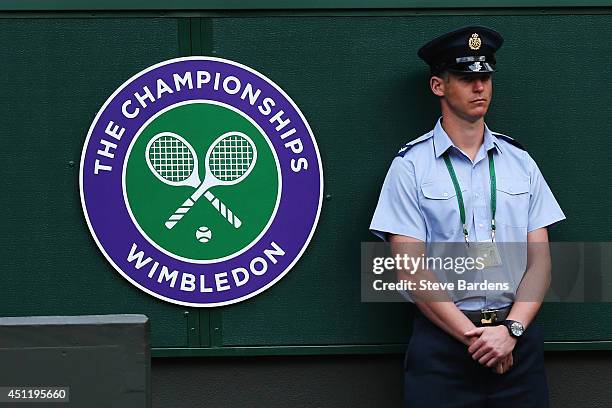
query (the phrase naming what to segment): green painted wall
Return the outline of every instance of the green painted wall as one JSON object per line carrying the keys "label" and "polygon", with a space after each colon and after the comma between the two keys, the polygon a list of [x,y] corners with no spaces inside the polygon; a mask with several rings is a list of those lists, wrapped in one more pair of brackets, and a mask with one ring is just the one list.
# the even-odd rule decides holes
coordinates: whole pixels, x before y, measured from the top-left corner
{"label": "green painted wall", "polygon": [[0,31],[3,41],[0,52],[2,103],[0,134],[0,160],[3,180],[0,207],[3,211],[0,245],[1,273],[0,314],[4,316],[121,313],[142,313],[153,317],[152,345],[160,346],[187,345],[185,320],[182,309],[155,300],[129,284],[108,264],[90,236],[81,209],[78,184],[79,161],[84,140],[92,120],[107,97],[128,78],[148,65],[176,56],[178,52],[177,19],[51,19],[0,19]]}
{"label": "green painted wall", "polygon": [[[491,128],[518,138],[535,158],[569,219],[551,232],[553,241],[611,241],[612,220],[607,214],[607,198],[612,192],[611,100],[612,43],[606,41],[612,29],[612,8],[572,15],[570,9],[553,12],[484,9],[477,11],[363,14],[352,16],[249,13],[210,17],[121,15],[117,16],[44,16],[0,19],[3,104],[0,132],[3,187],[0,203],[4,213],[0,238],[1,279],[0,315],[119,313],[144,313],[151,317],[152,339],[155,355],[384,352],[401,350],[409,335],[409,306],[400,304],[365,304],[360,302],[359,242],[375,239],[366,231],[389,163],[400,146],[430,129],[437,118],[437,101],[428,94],[426,68],[416,57],[417,48],[435,35],[458,26],[475,23],[496,27],[507,40],[499,54],[493,107],[487,121]],[[197,54],[220,56],[251,66],[279,84],[302,109],[318,141],[324,165],[326,195],[317,232],[303,258],[289,274],[265,293],[240,304],[212,310],[189,309],[162,303],[128,284],[105,260],[88,233],[80,207],[78,188],[78,161],[87,130],[98,109],[119,85],[143,68],[171,57]],[[612,340],[612,325],[601,322],[601,316],[612,313],[612,305],[602,304],[546,304],[541,319],[549,341]]]}

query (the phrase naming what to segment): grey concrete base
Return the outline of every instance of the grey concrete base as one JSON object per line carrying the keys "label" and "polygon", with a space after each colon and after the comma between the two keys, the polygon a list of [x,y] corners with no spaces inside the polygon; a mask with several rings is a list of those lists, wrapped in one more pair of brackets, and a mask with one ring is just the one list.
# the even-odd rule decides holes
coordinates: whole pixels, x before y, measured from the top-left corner
{"label": "grey concrete base", "polygon": [[[402,407],[403,389],[402,356],[398,355],[370,356],[258,357],[232,358],[157,358],[152,361],[153,408],[232,408],[236,407],[288,408],[319,408],[334,407],[343,408]],[[609,382],[612,377],[612,352],[547,352],[546,359],[550,390],[551,408],[592,408],[612,406],[612,389]]]}
{"label": "grey concrete base", "polygon": [[[70,408],[75,407],[98,408],[150,408],[150,348],[148,340],[149,320],[145,315],[94,315],[90,316],[33,316],[0,318],[0,386],[18,390],[17,394],[25,395],[17,399],[8,390],[0,395],[0,408],[54,407]],[[60,401],[40,401],[41,390],[52,390],[56,387],[64,389],[65,394]],[[29,386],[34,399],[22,390]]]}

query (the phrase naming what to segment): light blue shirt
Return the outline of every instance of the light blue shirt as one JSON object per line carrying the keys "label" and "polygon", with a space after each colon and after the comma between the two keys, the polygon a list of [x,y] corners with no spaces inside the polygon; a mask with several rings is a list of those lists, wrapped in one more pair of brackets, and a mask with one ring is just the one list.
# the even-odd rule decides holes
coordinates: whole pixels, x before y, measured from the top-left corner
{"label": "light blue shirt", "polygon": [[[559,206],[536,163],[526,151],[516,146],[516,142],[508,136],[491,132],[485,124],[484,140],[474,160],[456,147],[438,120],[433,130],[406,144],[393,161],[385,179],[370,227],[371,231],[383,240],[387,240],[387,234],[397,234],[411,237],[427,242],[463,242],[464,240],[455,190],[443,158],[443,153],[448,150],[463,196],[470,241],[483,241],[491,239],[491,209],[489,164],[487,156],[489,150],[493,150],[496,174],[497,195],[496,218],[496,242],[527,242],[527,233],[565,219],[565,215]],[[502,307],[513,301],[511,293],[503,304],[487,304],[485,296],[459,300],[455,302],[462,310],[477,310],[487,307]]]}

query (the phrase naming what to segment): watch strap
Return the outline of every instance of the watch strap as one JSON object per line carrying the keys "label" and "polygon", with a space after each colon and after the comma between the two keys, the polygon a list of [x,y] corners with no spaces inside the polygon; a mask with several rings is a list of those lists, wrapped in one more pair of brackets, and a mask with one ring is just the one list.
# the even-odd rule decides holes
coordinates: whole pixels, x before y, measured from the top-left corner
{"label": "watch strap", "polygon": [[[515,338],[521,337],[524,332],[524,326],[519,322],[514,320],[506,319],[501,322],[508,330],[510,335]],[[512,325],[513,323],[517,323],[520,324],[523,329],[520,335],[515,335],[512,330]]]}

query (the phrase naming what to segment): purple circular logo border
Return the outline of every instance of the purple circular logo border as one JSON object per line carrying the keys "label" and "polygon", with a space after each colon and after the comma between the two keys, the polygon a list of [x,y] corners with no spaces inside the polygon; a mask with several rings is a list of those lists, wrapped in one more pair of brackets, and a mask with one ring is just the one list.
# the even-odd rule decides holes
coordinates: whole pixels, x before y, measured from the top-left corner
{"label": "purple circular logo border", "polygon": [[[320,216],[323,192],[323,173],[321,159],[314,135],[302,113],[289,96],[277,85],[259,72],[234,61],[213,57],[198,56],[171,59],[149,67],[130,78],[109,97],[96,116],[89,130],[82,152],[79,177],[82,208],[90,231],[96,243],[107,259],[122,276],[146,293],[175,304],[198,307],[212,307],[237,303],[259,294],[280,280],[300,259],[313,236]],[[205,99],[219,101],[238,109],[257,123],[264,131],[277,154],[281,169],[282,187],[281,196],[276,215],[268,229],[253,246],[236,257],[215,263],[201,264],[176,259],[158,250],[143,237],[133,223],[124,202],[122,169],[128,148],[140,128],[157,112],[183,101]],[[243,86],[248,83],[262,92],[258,102],[251,105],[248,97],[241,99],[239,94],[227,94],[220,84],[219,91],[208,85],[197,87],[195,76],[193,88],[184,87],[179,91],[164,94],[139,112],[137,118],[127,119],[121,112],[122,104],[137,92],[142,94],[146,85],[155,95],[158,79],[173,85],[173,75],[195,74],[199,71],[206,71],[212,76],[219,73],[221,79],[231,77],[237,78]],[[259,257],[268,259],[266,272],[260,275],[250,274],[249,280],[241,286],[230,285],[231,290],[203,292],[199,290],[215,287],[215,275],[220,274],[231,282],[231,271],[237,268],[249,269],[250,261]],[[167,272],[178,271],[178,277],[172,288],[168,281],[157,282],[162,267],[167,267]],[[125,130],[119,141],[104,133],[111,121]],[[114,158],[100,157],[96,152],[103,147],[101,139],[117,145],[112,151]],[[184,272],[195,276],[195,291],[180,290]],[[309,168],[297,172],[291,171],[291,159],[306,158]],[[272,113],[264,114],[258,107],[267,96],[274,101]],[[299,137],[304,148],[298,155],[284,144]],[[131,262],[126,258],[131,253],[143,252],[142,260],[152,259],[137,269],[133,256]],[[287,127],[277,131],[278,121],[270,121],[270,117],[281,111],[283,120],[291,120]],[[272,249],[276,244],[285,253],[272,259],[264,257],[264,251]],[[97,160],[111,166],[112,170],[103,170],[94,175]],[[294,127],[296,131],[284,140],[279,136]],[[207,283],[201,287],[202,278]]]}

